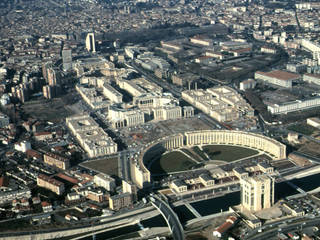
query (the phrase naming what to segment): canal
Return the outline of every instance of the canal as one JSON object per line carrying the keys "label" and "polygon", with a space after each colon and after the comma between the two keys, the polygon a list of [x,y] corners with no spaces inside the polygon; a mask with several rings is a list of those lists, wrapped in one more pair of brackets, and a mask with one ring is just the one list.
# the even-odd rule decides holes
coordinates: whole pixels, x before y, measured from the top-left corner
{"label": "canal", "polygon": [[[113,240],[127,239],[139,237],[138,231],[143,228],[162,227],[168,227],[163,217],[159,214],[157,216],[141,221],[141,225],[137,224],[120,228],[113,230],[108,231],[95,235],[95,240],[115,239]],[[202,216],[206,216],[228,210],[230,205],[232,206],[240,204],[240,192],[236,191],[219,197],[198,201],[189,204]],[[310,191],[320,186],[319,185],[320,174],[316,174],[314,175],[305,177],[297,179],[293,179],[289,181],[298,187],[299,187],[305,191]],[[300,193],[292,187],[287,183],[287,182],[275,183],[275,200],[277,201],[286,197]],[[174,208],[174,210],[178,216],[182,224],[183,224],[190,220],[195,218],[194,214],[184,205],[179,206]],[[90,240],[94,239],[91,235],[90,237],[81,238],[81,240]]]}
{"label": "canal", "polygon": [[[223,196],[194,202],[189,204],[202,216],[206,216],[228,210],[230,205],[231,206],[240,204],[240,191],[229,193]],[[313,175],[297,179],[290,180],[290,182],[299,187],[305,191],[310,191],[320,186],[319,182],[320,174]],[[288,184],[287,182],[275,183],[275,201],[279,200],[292,195],[298,194],[299,192]],[[174,210],[177,214],[181,222],[184,223],[196,217],[194,215],[185,205],[180,205],[182,206],[175,207]]]}
{"label": "canal", "polygon": [[95,235],[95,237],[91,236],[82,238],[79,240],[94,240],[92,239],[98,240],[115,239],[113,240],[128,239],[134,238],[140,236],[138,232],[144,228],[161,227],[167,227],[167,226],[166,222],[162,216],[163,215],[157,215],[157,216],[141,221],[141,225],[136,224],[119,228],[101,233]]}

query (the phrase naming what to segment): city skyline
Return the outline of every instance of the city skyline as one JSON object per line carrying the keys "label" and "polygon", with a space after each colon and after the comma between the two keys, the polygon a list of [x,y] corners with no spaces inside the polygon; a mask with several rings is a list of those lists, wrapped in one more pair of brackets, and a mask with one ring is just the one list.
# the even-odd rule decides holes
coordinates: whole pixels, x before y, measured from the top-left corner
{"label": "city skyline", "polygon": [[56,239],[62,236],[66,239],[170,239],[178,240],[207,239],[315,239],[320,236],[320,197],[318,180],[320,171],[320,99],[320,41],[319,2],[240,0],[235,1],[189,0],[108,1],[98,0],[2,0],[0,4],[0,201],[1,239],[17,238]]}

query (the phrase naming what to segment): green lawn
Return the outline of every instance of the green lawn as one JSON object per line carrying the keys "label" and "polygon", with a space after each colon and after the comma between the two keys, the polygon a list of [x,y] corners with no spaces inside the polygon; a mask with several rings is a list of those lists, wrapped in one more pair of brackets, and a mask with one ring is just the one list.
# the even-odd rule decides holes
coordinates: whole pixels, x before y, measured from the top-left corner
{"label": "green lawn", "polygon": [[202,159],[196,154],[192,152],[188,149],[179,149],[186,154],[191,158],[192,158],[198,162],[202,162],[204,160]]}
{"label": "green lawn", "polygon": [[111,176],[115,175],[118,176],[118,157],[111,157],[113,158],[108,158],[100,160],[94,160],[86,162],[81,164],[81,166],[86,167],[90,169],[96,170],[109,175]]}
{"label": "green lawn", "polygon": [[204,151],[208,154],[212,161],[213,160],[220,160],[228,162],[230,162],[243,158],[252,156],[259,153],[259,152],[255,150],[242,147],[225,145],[208,145],[202,147]]}
{"label": "green lawn", "polygon": [[192,168],[191,167],[197,165],[193,161],[184,154],[180,152],[174,151],[163,155],[159,158],[154,160],[150,168],[151,173],[154,174],[160,174],[174,172],[187,170]]}
{"label": "green lawn", "polygon": [[192,146],[192,150],[201,157],[204,161],[208,161],[209,160],[205,154],[203,152],[198,146],[194,146],[193,148]]}
{"label": "green lawn", "polygon": [[311,135],[314,131],[318,130],[317,129],[309,125],[305,124],[294,124],[296,125],[292,125],[287,128],[289,130],[293,131],[306,135]]}

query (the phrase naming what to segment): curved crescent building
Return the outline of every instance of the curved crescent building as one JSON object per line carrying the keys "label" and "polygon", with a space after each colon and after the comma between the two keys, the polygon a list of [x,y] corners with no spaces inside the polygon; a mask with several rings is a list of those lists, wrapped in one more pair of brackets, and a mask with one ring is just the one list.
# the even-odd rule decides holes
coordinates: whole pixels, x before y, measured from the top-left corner
{"label": "curved crescent building", "polygon": [[149,156],[162,154],[164,151],[168,150],[177,149],[183,147],[191,147],[195,145],[208,145],[212,144],[231,145],[236,145],[255,149],[263,152],[268,155],[274,160],[278,160],[286,158],[286,146],[278,141],[262,135],[248,132],[223,130],[208,130],[204,131],[198,131],[186,132],[183,134],[177,134],[160,139],[147,145],[141,152],[137,160],[132,162],[131,174],[134,181],[140,188],[142,188],[151,182],[150,172],[144,164],[148,164],[144,160],[144,155],[148,154]]}

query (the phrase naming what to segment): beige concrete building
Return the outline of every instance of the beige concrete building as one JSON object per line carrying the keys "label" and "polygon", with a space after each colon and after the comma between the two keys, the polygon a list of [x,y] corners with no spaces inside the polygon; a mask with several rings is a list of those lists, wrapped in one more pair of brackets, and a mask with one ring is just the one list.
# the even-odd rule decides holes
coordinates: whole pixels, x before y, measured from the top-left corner
{"label": "beige concrete building", "polygon": [[184,181],[180,180],[175,180],[170,183],[170,188],[174,190],[174,191],[178,193],[182,193],[187,191],[187,185]]}
{"label": "beige concrete building", "polygon": [[300,79],[300,75],[298,74],[291,73],[284,71],[279,70],[275,70],[270,72],[265,72],[259,71],[255,72],[255,78],[256,80],[260,80],[271,84],[274,85],[286,88],[292,88],[292,82]]}
{"label": "beige concrete building", "polygon": [[95,157],[113,154],[117,152],[117,145],[99,126],[89,115],[77,115],[70,117],[66,118],[66,123],[70,130],[76,137],[80,144],[84,149],[88,153],[89,157]]}
{"label": "beige concrete building", "polygon": [[132,197],[130,193],[124,193],[116,195],[110,197],[109,200],[109,205],[110,209],[114,210],[118,210],[122,208],[131,206],[133,202],[132,201]]}
{"label": "beige concrete building", "polygon": [[90,189],[92,190],[87,191],[86,198],[90,200],[95,201],[100,203],[104,201],[108,200],[110,195],[107,193],[105,193],[99,189],[100,190],[94,189]]}
{"label": "beige concrete building", "polygon": [[[102,86],[105,82],[110,83],[110,78],[104,77],[98,77],[88,76],[84,76],[80,78],[80,85],[85,85],[98,87],[102,87]],[[112,68],[114,66],[109,66],[108,63],[105,63],[105,65]]]}
{"label": "beige concrete building", "polygon": [[68,158],[62,157],[56,154],[49,152],[48,152],[43,155],[44,162],[49,165],[57,167],[61,169],[65,170],[70,167],[70,160]]}
{"label": "beige concrete building", "polygon": [[114,128],[118,128],[134,126],[145,123],[144,112],[138,109],[126,109],[118,108],[114,106],[110,106],[107,118],[111,123]]}
{"label": "beige concrete building", "polygon": [[121,93],[120,93],[110,85],[108,83],[104,83],[102,86],[103,95],[109,99],[111,101],[115,103],[122,103],[122,97],[123,97]]}
{"label": "beige concrete building", "polygon": [[154,83],[149,81],[144,78],[135,78],[137,79],[128,80],[120,79],[118,83],[119,87],[129,92],[129,94],[133,96],[133,97],[137,97],[143,95],[143,94],[152,93],[161,94],[163,89],[161,87]]}
{"label": "beige concrete building", "polygon": [[213,45],[213,41],[207,37],[205,36],[197,35],[195,36],[190,38],[190,42],[194,44],[200,45],[208,47]]}
{"label": "beige concrete building", "polygon": [[303,75],[303,81],[310,83],[317,84],[315,85],[320,85],[320,74],[311,74],[307,73]]}
{"label": "beige concrete building", "polygon": [[205,174],[201,174],[199,177],[200,182],[206,187],[211,187],[215,184],[215,180],[214,179],[211,175]]}
{"label": "beige concrete building", "polygon": [[236,110],[238,111],[240,115],[245,115],[251,117],[254,115],[254,109],[244,100],[240,94],[239,94],[233,89],[231,87],[223,86],[224,87],[220,87],[210,88],[206,90],[218,99],[226,103],[231,106]]}
{"label": "beige concrete building", "polygon": [[183,116],[186,118],[194,117],[194,108],[191,106],[184,106],[183,109]]}
{"label": "beige concrete building", "polygon": [[39,186],[48,189],[53,192],[54,192],[58,195],[62,195],[65,190],[64,184],[63,183],[48,176],[43,174],[39,174],[37,178],[37,186]]}
{"label": "beige concrete building", "polygon": [[[208,130],[204,131],[185,132],[185,137],[186,145],[189,146],[198,145],[215,144],[238,145],[255,149],[260,150],[271,156],[272,158],[277,159],[284,159],[286,156],[286,146],[275,140],[262,135],[257,134],[249,132],[238,131],[218,130]],[[172,140],[166,144],[167,147],[172,146]]]}
{"label": "beige concrete building", "polygon": [[274,179],[266,175],[257,175],[257,176],[245,178],[240,179],[241,191],[241,206],[246,209],[250,211],[258,211],[263,209],[272,207],[274,203]]}
{"label": "beige concrete building", "polygon": [[224,86],[220,87],[210,88],[206,90],[198,89],[200,90],[188,90],[182,92],[182,98],[191,104],[195,107],[201,110],[207,114],[211,117],[221,122],[229,121],[233,121],[239,118],[244,115],[248,117],[254,117],[254,110],[236,91],[229,87]]}
{"label": "beige concrete building", "polygon": [[[182,133],[166,137],[147,145],[141,152],[137,159],[134,159],[131,163],[131,173],[133,182],[140,188],[150,185],[151,181],[150,172],[146,167],[144,161],[144,154],[150,150],[157,154],[157,148],[159,149],[164,148],[168,150],[179,149],[177,148],[186,147],[190,148],[195,145],[208,145],[212,144],[233,145],[246,147],[256,149],[263,152],[268,155],[274,160],[278,160],[286,158],[286,146],[283,144],[275,140],[262,135],[249,132],[222,130],[204,130],[202,131],[195,131]],[[222,170],[217,173],[212,174],[212,176],[207,178],[203,175],[200,182],[207,187],[214,183],[211,178],[212,177],[219,179],[229,176]],[[273,174],[273,168],[265,164],[259,164],[256,170],[264,173]],[[238,177],[249,176],[246,171],[234,170],[232,175]]]}
{"label": "beige concrete building", "polygon": [[93,109],[98,109],[107,108],[110,106],[111,102],[111,101],[107,99],[102,95],[100,95],[95,87],[91,87],[78,84],[76,86],[77,93],[78,92],[88,105]]}
{"label": "beige concrete building", "polygon": [[161,108],[156,108],[153,110],[154,114],[154,120],[162,120],[177,119],[182,117],[182,110],[180,106],[173,106],[168,105],[170,106],[159,107]]}
{"label": "beige concrete building", "polygon": [[100,173],[94,176],[94,183],[98,186],[105,188],[108,191],[114,191],[114,190],[116,186],[115,179],[106,174]]}
{"label": "beige concrete building", "polygon": [[88,33],[86,37],[86,47],[87,51],[94,53],[96,52],[95,43],[95,38],[94,33]]}
{"label": "beige concrete building", "polygon": [[308,118],[307,120],[307,124],[316,128],[320,129],[320,118],[314,117],[312,118]]}
{"label": "beige concrete building", "polygon": [[117,146],[115,142],[104,132],[102,128],[99,127],[99,128],[92,130],[78,132],[77,131],[76,136],[79,142],[86,152],[88,153],[89,157],[95,157],[114,154],[115,153],[117,153]]}
{"label": "beige concrete building", "polygon": [[125,193],[130,193],[132,197],[133,202],[136,202],[137,200],[137,187],[133,182],[129,181],[122,180],[122,192]]}
{"label": "beige concrete building", "polygon": [[256,81],[253,79],[247,79],[247,80],[240,82],[239,89],[240,87],[240,90],[244,91],[248,89],[252,89],[255,88],[256,84]]}
{"label": "beige concrete building", "polygon": [[142,158],[143,157],[139,158],[139,161],[136,160],[132,160],[131,163],[130,167],[131,171],[131,176],[134,183],[141,189],[150,185],[151,181],[151,175],[149,170],[144,166]]}
{"label": "beige concrete building", "polygon": [[179,100],[173,97],[172,94],[169,93],[157,94],[151,92],[140,96],[138,97],[133,97],[133,105],[136,106],[141,109],[148,109],[152,110],[154,108],[161,107],[169,105],[179,105]]}
{"label": "beige concrete building", "polygon": [[266,46],[262,46],[260,49],[261,52],[264,53],[272,54],[276,54],[277,50],[275,48]]}
{"label": "beige concrete building", "polygon": [[171,77],[172,83],[175,84],[179,86],[183,86],[187,87],[187,85],[190,89],[191,84],[195,83],[199,78],[200,77],[194,74],[188,73],[183,73],[181,74],[173,74]]}
{"label": "beige concrete building", "polygon": [[93,130],[100,127],[99,126],[96,122],[95,122],[93,118],[92,118],[87,114],[83,114],[85,115],[75,115],[68,118],[66,118],[66,123],[72,133],[74,133],[82,131]]}
{"label": "beige concrete building", "polygon": [[306,39],[301,39],[301,46],[306,50],[312,53],[313,57],[313,59],[317,61],[319,66],[320,62],[320,45],[318,43],[310,41]]}
{"label": "beige concrete building", "polygon": [[302,100],[297,100],[283,103],[279,104],[272,103],[267,105],[267,109],[273,114],[280,114],[297,111],[303,110],[320,106],[320,97],[311,97],[313,98],[309,98]]}
{"label": "beige concrete building", "polygon": [[166,41],[168,42],[162,41],[160,41],[161,46],[164,48],[172,49],[173,50],[178,51],[182,50],[183,46],[182,48],[182,45],[177,42],[171,41]]}

